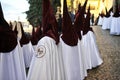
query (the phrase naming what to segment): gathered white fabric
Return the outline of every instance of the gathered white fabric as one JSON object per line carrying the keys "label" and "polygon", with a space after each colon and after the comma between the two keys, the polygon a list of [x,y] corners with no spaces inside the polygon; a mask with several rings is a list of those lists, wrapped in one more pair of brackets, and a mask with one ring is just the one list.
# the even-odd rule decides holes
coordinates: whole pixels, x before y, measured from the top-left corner
{"label": "gathered white fabric", "polygon": [[80,67],[81,71],[80,69],[81,73],[80,71],[81,76],[81,80],[82,80],[87,76],[87,72],[86,65],[87,67],[86,62],[86,57],[85,56],[87,55],[84,54],[84,50],[82,46],[82,41],[78,40],[78,45],[79,57]]}
{"label": "gathered white fabric", "polygon": [[84,56],[83,55],[84,59],[84,62],[86,70],[87,69],[92,69],[91,59],[90,52],[90,45],[87,43],[89,43],[88,40],[89,42],[87,35],[87,34],[83,36],[82,37],[81,43],[82,49],[82,53]]}
{"label": "gathered white fabric", "polygon": [[33,47],[34,52],[36,50],[36,46],[38,45],[32,45]]}
{"label": "gathered white fabric", "polygon": [[98,24],[98,25],[102,25],[103,23],[104,18],[100,16],[99,15]]}
{"label": "gathered white fabric", "polygon": [[49,37],[46,36],[44,37],[39,41],[37,45],[35,54],[33,56],[29,70],[27,80],[64,80],[64,76],[63,78],[62,74],[63,76],[62,72],[64,72],[60,66],[63,66],[61,65],[62,61],[60,61],[60,56],[59,58],[60,54],[58,52],[58,47],[53,39]]}
{"label": "gathered white fabric", "polygon": [[87,69],[92,69],[94,67],[101,65],[103,62],[100,55],[96,42],[95,36],[93,32],[91,31],[90,31],[85,35],[84,35],[82,39],[82,43],[83,53],[85,56],[86,62],[85,60],[86,68]]}
{"label": "gathered white fabric", "polygon": [[0,80],[26,80],[26,75],[24,61],[22,50],[20,46],[19,41],[18,44],[14,50],[8,53],[0,53]]}
{"label": "gathered white fabric", "polygon": [[84,70],[85,71],[83,67],[82,58],[80,57],[82,57],[80,52],[81,52],[78,47],[78,45],[74,46],[70,46],[64,43],[64,41],[60,38],[61,53],[63,58],[63,63],[64,63],[63,67],[64,65],[65,75],[65,80],[83,80],[85,76]]}
{"label": "gathered white fabric", "polygon": [[34,50],[32,45],[30,41],[29,43],[22,46],[23,55],[24,57],[25,66],[27,69],[30,65],[32,59],[33,53],[34,55]]}
{"label": "gathered white fabric", "polygon": [[104,18],[102,28],[102,29],[107,30],[105,29],[110,29],[111,25],[111,23],[112,17],[107,17],[109,18],[105,17]]}
{"label": "gathered white fabric", "polygon": [[110,34],[116,35],[120,35],[120,17],[115,18],[117,17],[113,17],[111,23]]}

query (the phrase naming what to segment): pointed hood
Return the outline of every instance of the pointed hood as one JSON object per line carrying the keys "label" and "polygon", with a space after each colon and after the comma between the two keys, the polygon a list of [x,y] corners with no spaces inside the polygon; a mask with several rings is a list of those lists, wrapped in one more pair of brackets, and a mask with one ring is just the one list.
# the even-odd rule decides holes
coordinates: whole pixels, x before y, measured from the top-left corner
{"label": "pointed hood", "polygon": [[0,17],[3,18],[4,18],[2,7],[1,2],[0,3]]}
{"label": "pointed hood", "polygon": [[107,7],[105,7],[106,13],[105,17],[108,17],[106,18],[110,17],[110,13],[107,11]]}
{"label": "pointed hood", "polygon": [[90,4],[89,6],[86,18],[85,19],[85,25],[83,29],[83,35],[87,34],[89,30],[90,31],[93,31],[91,27],[90,26],[90,14],[91,16],[90,9]]}
{"label": "pointed hood", "polygon": [[85,14],[86,12],[86,7],[88,0],[86,0],[82,8],[82,10]]}
{"label": "pointed hood", "polygon": [[113,6],[109,9],[109,13],[113,12]]}
{"label": "pointed hood", "polygon": [[22,46],[29,43],[29,38],[28,38],[26,34],[25,36],[25,33],[23,29],[22,23],[20,22],[18,22],[19,25],[21,29],[22,38],[21,36],[20,42],[21,46]]}
{"label": "pointed hood", "polygon": [[103,17],[102,18],[106,15],[105,14],[103,10],[102,11],[99,16]]}
{"label": "pointed hood", "polygon": [[78,7],[78,11],[82,10],[81,9],[81,3],[79,3]]}
{"label": "pointed hood", "polygon": [[17,43],[17,39],[14,33],[10,28],[9,24],[7,22],[4,18],[1,4],[0,2],[0,54],[1,52],[6,53],[11,51],[16,47]]}
{"label": "pointed hood", "polygon": [[81,10],[76,16],[74,23],[74,25],[73,25],[78,36],[81,41],[82,38],[81,34],[83,23],[83,17],[81,13]]}
{"label": "pointed hood", "polygon": [[17,26],[17,22],[15,20],[15,24],[14,33],[16,34],[16,38],[18,34]]}
{"label": "pointed hood", "polygon": [[84,4],[81,8],[78,14],[75,19],[74,26],[75,29],[78,35],[80,40],[82,39],[81,32],[83,29],[85,25],[84,23],[85,19],[84,16],[85,10],[87,3],[88,0],[86,0]]}
{"label": "pointed hood", "polygon": [[63,7],[64,5],[63,10],[63,15],[62,28],[62,33],[63,33],[61,37],[62,37],[62,39],[64,42],[65,43],[68,45],[72,46],[76,46],[78,42],[78,37],[73,27],[71,19],[68,12],[66,0],[64,0],[64,2]]}
{"label": "pointed hood", "polygon": [[2,27],[7,28],[5,27],[9,27],[9,25],[4,18],[4,16],[1,3],[0,1],[0,25],[2,25]]}
{"label": "pointed hood", "polygon": [[42,34],[41,26],[37,27],[37,29],[35,33],[36,36],[38,41],[42,38],[43,35]]}
{"label": "pointed hood", "polygon": [[9,24],[11,31],[13,27],[11,20]]}
{"label": "pointed hood", "polygon": [[43,15],[42,20],[43,34],[44,36],[48,36],[52,38],[56,41],[56,44],[60,43],[59,42],[58,28],[57,22],[54,14],[53,9],[51,5],[49,0],[43,0],[43,13],[42,17]]}
{"label": "pointed hood", "polygon": [[36,36],[34,26],[32,30],[32,34],[31,41],[32,45],[37,45],[38,41],[37,37]]}
{"label": "pointed hood", "polygon": [[115,14],[114,12],[113,17],[120,17],[118,6],[118,2],[116,0],[115,10]]}
{"label": "pointed hood", "polygon": [[81,3],[78,4],[78,9],[75,15],[75,19],[79,13],[81,9]]}

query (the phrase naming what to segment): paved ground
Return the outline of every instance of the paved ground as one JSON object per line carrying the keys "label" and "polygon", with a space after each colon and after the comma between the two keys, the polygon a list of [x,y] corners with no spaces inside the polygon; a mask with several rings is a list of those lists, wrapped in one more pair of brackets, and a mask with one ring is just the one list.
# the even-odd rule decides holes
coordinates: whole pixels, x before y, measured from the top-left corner
{"label": "paved ground", "polygon": [[94,69],[88,71],[88,75],[85,80],[120,80],[120,36],[114,36],[109,34],[110,31],[108,30],[103,30],[102,31],[101,26],[93,26],[94,31],[96,36],[97,42],[101,57],[102,57],[103,61],[104,61],[102,65]]}

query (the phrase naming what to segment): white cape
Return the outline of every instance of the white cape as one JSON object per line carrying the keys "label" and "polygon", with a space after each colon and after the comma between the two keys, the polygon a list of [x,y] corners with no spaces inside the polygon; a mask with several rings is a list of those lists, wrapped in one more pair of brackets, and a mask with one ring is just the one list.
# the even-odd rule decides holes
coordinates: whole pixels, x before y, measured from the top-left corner
{"label": "white cape", "polygon": [[24,57],[25,66],[27,69],[30,65],[32,59],[33,53],[34,55],[34,50],[32,45],[30,41],[29,43],[22,46],[23,55]]}
{"label": "white cape", "polygon": [[10,52],[6,53],[0,53],[0,80],[26,80],[26,75],[24,61],[22,50],[20,46],[19,41],[15,49]]}
{"label": "white cape", "polygon": [[110,34],[116,35],[120,35],[120,17],[115,18],[117,17],[113,17],[112,19],[110,31]]}
{"label": "white cape", "polygon": [[64,80],[64,76],[63,78],[62,74],[63,76],[62,72],[64,71],[60,70],[63,68],[60,68],[60,63],[61,63],[59,59],[58,48],[55,42],[52,38],[45,36],[47,37],[44,37],[39,41],[37,45],[35,54],[33,56],[32,60],[28,74],[27,80]]}
{"label": "white cape", "polygon": [[78,45],[74,46],[70,46],[64,43],[64,41],[60,38],[61,53],[62,53],[63,60],[65,73],[65,80],[83,80],[86,75],[86,73],[84,73],[85,71],[83,67],[83,64],[81,58],[81,53],[78,52],[81,52],[79,48],[78,49]]}
{"label": "white cape", "polygon": [[103,61],[102,60],[97,46],[95,36],[93,32],[91,31],[90,30],[87,34],[82,37],[82,43],[83,53],[85,56],[86,62],[85,60],[86,64],[85,62],[86,66],[86,69],[92,69],[92,67],[95,67],[101,65]]}
{"label": "white cape", "polygon": [[107,17],[109,18],[105,17],[104,18],[102,28],[103,30],[110,29],[111,25],[111,23],[112,17]]}
{"label": "white cape", "polygon": [[98,25],[102,25],[103,23],[104,18],[100,16],[99,15],[98,24]]}

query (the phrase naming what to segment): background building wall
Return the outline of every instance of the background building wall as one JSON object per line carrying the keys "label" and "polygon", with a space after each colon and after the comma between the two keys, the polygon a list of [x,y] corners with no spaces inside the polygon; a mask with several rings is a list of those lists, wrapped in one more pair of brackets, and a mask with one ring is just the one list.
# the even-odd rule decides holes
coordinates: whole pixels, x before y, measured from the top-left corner
{"label": "background building wall", "polygon": [[119,10],[120,8],[120,0],[113,0],[113,12],[115,12],[115,10],[116,8],[115,9],[116,1],[119,5]]}
{"label": "background building wall", "polygon": [[[108,11],[114,4],[114,1],[118,1],[118,0],[88,0],[87,9],[90,3],[91,9],[91,13],[95,15],[93,16],[97,17],[99,14],[100,13],[103,11],[105,13],[106,12],[105,9],[106,6]],[[68,7],[72,6],[71,7],[73,8],[72,11],[74,13],[77,11],[78,5],[80,2],[82,6],[83,5],[85,1],[86,0],[67,0]],[[61,11],[63,14],[62,10],[63,12],[63,0],[61,0]],[[120,2],[120,0],[119,1]]]}

